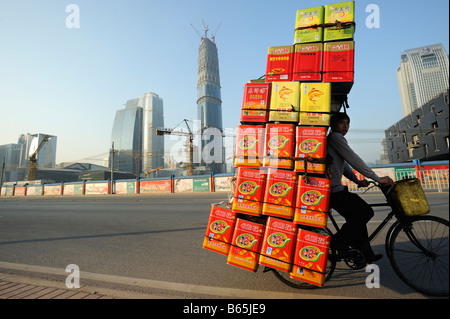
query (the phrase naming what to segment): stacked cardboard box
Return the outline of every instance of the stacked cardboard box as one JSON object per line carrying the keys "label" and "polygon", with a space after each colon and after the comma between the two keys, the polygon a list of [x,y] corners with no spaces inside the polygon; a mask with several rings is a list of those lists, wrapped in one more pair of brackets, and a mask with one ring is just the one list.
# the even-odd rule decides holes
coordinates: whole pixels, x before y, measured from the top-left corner
{"label": "stacked cardboard box", "polygon": [[[354,1],[348,1],[339,3],[327,5],[324,8],[324,23],[328,26],[324,28],[323,38],[325,42],[330,41],[346,39],[352,39],[354,35],[355,28],[354,23]],[[335,25],[329,25],[337,23]]]}
{"label": "stacked cardboard box", "polygon": [[[257,271],[259,264],[290,273],[290,277],[320,286],[324,284],[330,237],[321,235],[320,229],[326,228],[329,205],[330,181],[326,173],[326,137],[331,114],[336,110],[333,103],[347,95],[353,82],[354,46],[353,38],[354,28],[354,1],[297,10],[294,45],[269,47],[267,58],[265,80],[253,80],[245,84],[239,125],[237,129],[234,166],[237,170],[232,202],[225,211],[213,207],[204,240],[204,248],[228,255],[227,263],[251,271]],[[335,85],[341,83],[351,83],[346,86]]]}

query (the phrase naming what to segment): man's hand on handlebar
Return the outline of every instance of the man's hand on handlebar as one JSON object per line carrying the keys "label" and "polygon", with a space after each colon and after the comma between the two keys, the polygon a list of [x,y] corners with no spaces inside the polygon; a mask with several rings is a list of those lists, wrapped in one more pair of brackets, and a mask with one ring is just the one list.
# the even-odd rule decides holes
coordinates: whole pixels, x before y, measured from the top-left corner
{"label": "man's hand on handlebar", "polygon": [[365,179],[363,180],[361,180],[357,183],[358,187],[366,187],[370,185],[370,182]]}
{"label": "man's hand on handlebar", "polygon": [[379,181],[377,182],[381,185],[385,187],[387,187],[392,188],[394,185],[394,181],[388,176],[383,176],[385,177],[381,177]]}

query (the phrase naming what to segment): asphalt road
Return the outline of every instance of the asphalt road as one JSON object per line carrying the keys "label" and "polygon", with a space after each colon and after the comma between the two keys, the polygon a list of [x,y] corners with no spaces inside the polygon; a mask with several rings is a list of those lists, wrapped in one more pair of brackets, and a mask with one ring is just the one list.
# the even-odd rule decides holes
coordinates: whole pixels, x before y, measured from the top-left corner
{"label": "asphalt road", "polygon": [[[199,193],[194,194],[139,195],[133,196],[116,195],[69,197],[0,198],[0,271],[55,280],[66,280],[65,268],[73,263],[79,267],[81,284],[140,292],[149,296],[168,298],[283,298],[316,298],[425,299],[430,298],[408,288],[394,273],[386,256],[377,263],[380,271],[380,288],[367,288],[366,279],[370,273],[365,270],[349,270],[345,265],[340,263],[334,275],[324,288],[300,290],[283,285],[272,273],[263,273],[262,267],[254,273],[226,264],[226,256],[201,248],[211,204],[226,199],[227,193]],[[428,193],[428,198],[434,214],[449,219],[448,193]],[[373,244],[375,252],[384,253],[384,230]],[[377,212],[368,227],[375,227],[378,221],[384,219],[386,210],[378,207]],[[381,195],[363,195],[368,202],[380,202]]]}

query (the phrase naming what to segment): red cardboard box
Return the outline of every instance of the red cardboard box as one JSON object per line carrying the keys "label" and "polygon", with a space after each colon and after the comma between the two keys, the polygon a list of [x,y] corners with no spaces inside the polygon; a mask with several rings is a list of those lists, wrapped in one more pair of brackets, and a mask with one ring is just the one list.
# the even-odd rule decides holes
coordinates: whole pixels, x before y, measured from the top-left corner
{"label": "red cardboard box", "polygon": [[[326,155],[327,127],[318,127],[296,126],[296,142],[295,157],[304,158],[311,157],[314,159],[325,159]],[[321,163],[315,163],[307,162],[307,172],[323,174],[325,173],[326,165]],[[304,168],[305,161],[303,160],[297,160],[295,163],[295,171],[305,172],[305,166]]]}
{"label": "red cardboard box", "polygon": [[296,224],[285,220],[269,217],[267,221],[264,238],[262,243],[261,254],[259,260],[259,264],[285,271],[290,271],[294,255],[294,250],[296,242],[297,230]]}
{"label": "red cardboard box", "polygon": [[234,197],[232,205],[232,210],[235,212],[258,216],[262,214],[262,204],[264,196],[267,172],[260,170],[244,168],[238,168],[235,190],[234,191]]}
{"label": "red cardboard box", "polygon": [[327,265],[330,241],[330,237],[302,229],[298,229],[297,241],[295,251],[294,263],[292,271],[289,275],[293,278],[310,282],[321,286],[323,283],[324,276],[318,276],[323,280],[311,280],[314,274],[308,271],[306,277],[303,270],[303,274],[301,269],[306,269],[314,272],[318,274],[325,274]]}
{"label": "red cardboard box", "polygon": [[300,224],[317,227],[326,228],[327,224],[329,206],[330,190],[331,181],[329,179],[316,177],[307,177],[308,183],[302,177],[300,180],[297,192],[296,203],[296,207],[294,217],[294,222]]}
{"label": "red cardboard box", "polygon": [[284,159],[279,157],[294,157],[295,139],[295,124],[266,124],[264,155],[266,156],[263,161],[263,167],[273,167],[278,168],[293,169],[293,165],[294,161],[291,159]]}
{"label": "red cardboard box", "polygon": [[262,214],[267,215],[292,219],[294,213],[296,188],[297,188],[297,174],[293,171],[291,171],[269,168],[268,171]]}
{"label": "red cardboard box", "polygon": [[250,271],[256,272],[258,267],[258,262],[261,243],[264,233],[265,225],[238,218],[235,227],[232,240],[232,245],[228,255],[227,263]]}
{"label": "red cardboard box", "polygon": [[323,43],[310,43],[306,44],[295,45],[294,59],[293,72],[293,81],[321,81],[322,61],[322,57]]}
{"label": "red cardboard box", "polygon": [[244,93],[241,117],[240,122],[267,122],[268,120],[270,99],[271,87],[271,83],[246,83],[244,87]]}
{"label": "red cardboard box", "polygon": [[286,46],[281,46],[269,47],[268,52],[266,69],[265,82],[282,81],[292,81],[292,73],[294,54],[294,45],[288,45]]}
{"label": "red cardboard box", "polygon": [[355,41],[344,41],[342,42],[329,42],[324,44],[323,71],[323,82],[354,82],[354,51]]}
{"label": "red cardboard box", "polygon": [[228,256],[231,241],[233,233],[236,220],[236,215],[237,214],[226,208],[221,207],[212,205],[204,240],[203,244],[203,248],[217,252]]}
{"label": "red cardboard box", "polygon": [[264,149],[265,127],[264,125],[239,125],[237,128],[236,139],[235,152],[235,156],[234,167],[248,167],[259,168],[262,164],[260,157],[263,153]]}

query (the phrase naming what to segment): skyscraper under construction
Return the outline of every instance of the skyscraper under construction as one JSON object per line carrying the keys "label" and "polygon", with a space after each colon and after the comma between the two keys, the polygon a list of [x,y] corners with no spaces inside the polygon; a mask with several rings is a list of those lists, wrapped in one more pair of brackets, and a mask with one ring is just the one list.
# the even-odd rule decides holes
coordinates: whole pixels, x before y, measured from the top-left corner
{"label": "skyscraper under construction", "polygon": [[208,29],[205,25],[205,33],[203,37],[197,32],[201,38],[201,43],[199,48],[198,65],[197,103],[198,111],[199,130],[201,134],[202,152],[201,154],[202,164],[210,168],[211,172],[216,173],[222,173],[224,164],[223,139],[221,135],[223,131],[222,124],[222,108],[218,53],[215,41],[215,32],[209,40],[207,33]]}

